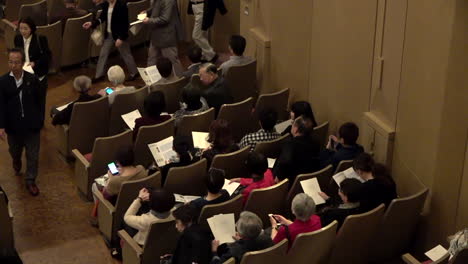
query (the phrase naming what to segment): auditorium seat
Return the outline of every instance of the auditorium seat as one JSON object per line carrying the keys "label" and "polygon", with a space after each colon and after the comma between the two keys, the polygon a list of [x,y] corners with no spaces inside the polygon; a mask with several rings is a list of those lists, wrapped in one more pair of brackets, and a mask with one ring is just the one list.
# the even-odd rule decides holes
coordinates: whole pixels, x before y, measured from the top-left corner
{"label": "auditorium seat", "polygon": [[228,261],[223,262],[223,264],[236,264],[236,261],[234,257],[232,257],[227,260]]}
{"label": "auditorium seat", "polygon": [[174,82],[163,84],[154,84],[150,86],[150,92],[159,91],[163,93],[165,97],[166,107],[166,111],[169,113],[173,113],[180,109],[180,101],[182,101],[182,96],[183,88],[188,84],[189,80],[188,78],[182,78]]}
{"label": "auditorium seat", "polygon": [[259,264],[263,263],[274,264],[293,263],[287,259],[286,254],[288,247],[288,239],[283,239],[282,241],[271,247],[266,249],[257,251],[253,251],[245,253],[241,260],[240,264]]}
{"label": "auditorium seat", "polygon": [[11,22],[12,21],[6,19],[2,19],[1,22],[1,30],[3,31],[3,35],[6,49],[9,49],[14,48],[14,40],[15,36],[17,33],[17,26]]}
{"label": "auditorium seat", "polygon": [[259,123],[257,122],[257,118],[253,117],[252,109],[253,105],[253,97],[248,98],[239,102],[231,104],[224,104],[222,105],[218,114],[217,119],[223,119],[227,121],[230,125],[234,141],[239,142],[246,134],[257,131],[260,127]]}
{"label": "auditorium seat", "polygon": [[385,207],[382,203],[381,205],[370,211],[362,214],[352,215],[347,217],[337,234],[330,258],[329,264],[356,263],[368,263],[371,245],[374,243],[373,239],[381,223]]}
{"label": "auditorium seat", "polygon": [[48,24],[47,7],[47,2],[46,0],[42,0],[42,1],[35,3],[28,4],[24,4],[20,7],[19,14],[19,19],[30,17],[34,22],[37,26],[41,26],[46,25]]}
{"label": "auditorium seat", "polygon": [[317,264],[326,263],[332,249],[336,234],[338,223],[336,220],[328,225],[318,230],[312,232],[304,233],[299,234],[295,239],[293,244],[290,249],[288,253],[287,258],[288,263],[301,264]]}
{"label": "auditorium seat", "polygon": [[0,243],[0,258],[5,257],[14,256],[16,253],[14,242],[12,216],[10,216],[6,195],[4,192],[0,191],[0,232],[1,236]]}
{"label": "auditorium seat", "polygon": [[134,239],[124,230],[120,230],[118,233],[119,237],[124,241],[122,249],[123,264],[148,264],[159,263],[160,257],[172,253],[175,249],[179,235],[175,227],[175,221],[172,219],[161,220],[151,225],[147,238],[143,247],[136,243]]}
{"label": "auditorium seat", "polygon": [[58,149],[60,153],[66,157],[71,157],[71,149],[77,149],[82,153],[90,153],[93,147],[95,138],[106,136],[108,135],[109,113],[109,105],[107,97],[103,97],[92,101],[75,103],[73,109],[69,125],[56,125]]}
{"label": "auditorium seat", "polygon": [[335,174],[336,174],[343,171],[347,170],[347,169],[352,167],[353,165],[353,160],[343,160],[341,161],[340,161],[334,173]]}
{"label": "auditorium seat", "polygon": [[327,121],[313,128],[311,135],[312,135],[319,145],[322,150],[326,147],[328,139],[329,122]]}
{"label": "auditorium seat", "polygon": [[55,23],[43,26],[37,26],[37,33],[47,37],[49,49],[52,51],[51,61],[49,64],[49,72],[55,73],[60,70],[60,65],[61,59],[60,61],[61,52],[59,52],[62,47],[62,23],[60,20]]}
{"label": "auditorium seat", "polygon": [[[49,16],[49,17],[55,15],[53,14],[58,14],[64,11],[65,9],[66,8],[63,0],[47,0],[47,8]],[[78,2],[81,2],[85,0],[82,0]]]}
{"label": "auditorium seat", "polygon": [[[131,23],[137,20],[137,17],[141,12],[150,8],[150,1],[148,0],[140,0],[142,1],[134,2],[127,2],[129,23]],[[148,39],[149,35],[148,26],[143,26],[136,36],[132,34],[134,33],[129,32],[129,42],[132,47],[141,44],[145,43]]]}
{"label": "auditorium seat", "polygon": [[243,201],[242,196],[240,194],[234,197],[229,200],[222,203],[206,205],[202,208],[198,221],[199,224],[204,227],[209,228],[208,224],[207,219],[219,214],[225,214],[234,213],[235,219],[237,221],[243,209]]}
{"label": "auditorium seat", "polygon": [[249,154],[250,150],[249,146],[231,153],[223,154],[218,154],[214,156],[211,166],[211,168],[215,168],[225,170],[225,179],[240,178],[245,178],[249,176],[245,163]]}
{"label": "auditorium seat", "polygon": [[201,196],[206,194],[206,184],[205,182],[207,166],[207,162],[206,158],[187,166],[179,167],[174,167],[169,169],[167,177],[165,181],[164,188],[168,191],[178,194],[184,195]]}
{"label": "auditorium seat", "polygon": [[159,124],[148,126],[141,126],[134,143],[135,163],[142,165],[146,167],[150,165],[154,160],[151,152],[149,149],[148,144],[155,143],[169,137],[174,135],[174,119],[172,118]]}
{"label": "auditorium seat", "polygon": [[186,115],[182,117],[180,122],[177,128],[177,135],[192,136],[191,131],[200,132],[208,132],[210,124],[214,120],[215,114],[214,108],[210,108],[204,112],[192,115]]}
{"label": "auditorium seat", "polygon": [[143,109],[143,102],[138,102],[136,94],[139,93],[144,92],[145,96],[147,93],[147,88],[142,90],[137,90],[133,92],[129,93],[120,93],[116,95],[112,104],[110,107],[109,132],[109,135],[114,135],[119,133],[125,130],[130,129],[127,125],[122,118],[122,115],[137,110],[143,115],[144,114],[141,110]]}
{"label": "auditorium seat", "polygon": [[68,66],[78,64],[83,62],[89,59],[89,49],[83,47],[87,47],[90,40],[90,31],[83,29],[82,25],[86,22],[91,21],[92,17],[91,13],[82,17],[76,18],[69,18],[66,23],[63,35],[62,51],[61,58],[61,66]]}
{"label": "auditorium seat", "polygon": [[262,220],[264,227],[270,226],[270,222],[268,214],[283,214],[284,210],[284,201],[288,191],[288,179],[284,179],[284,180],[270,187],[258,189],[254,189],[250,194],[245,205],[244,210],[246,211],[250,211],[258,215]]}
{"label": "auditorium seat", "polygon": [[[450,255],[448,252],[441,258],[439,260],[432,262],[429,263],[431,264],[439,264],[443,263],[458,264],[464,264],[468,263],[468,248],[465,248],[459,252],[448,262]],[[419,261],[410,254],[406,253],[407,254],[402,255],[402,260],[407,264],[422,264],[426,262],[421,262]]]}
{"label": "auditorium seat", "polygon": [[[261,94],[259,97],[255,106],[255,113],[261,113],[262,110],[271,109],[275,110],[278,114],[278,120],[285,120],[289,119],[288,110],[289,96],[290,90],[287,88],[280,91],[272,93],[266,94]],[[257,116],[258,114],[254,115]]]}
{"label": "auditorium seat", "polygon": [[158,186],[161,177],[159,172],[155,173],[155,174],[142,179],[124,182],[122,185],[116,201],[115,206],[105,199],[103,195],[100,191],[95,191],[94,194],[98,200],[98,208],[97,213],[99,229],[106,242],[113,247],[118,246],[118,237],[117,233],[122,227],[124,223],[124,214],[132,203],[138,196],[139,192],[142,188],[153,188]]}
{"label": "auditorium seat", "polygon": [[96,138],[92,151],[92,159],[90,162],[83,156],[88,152],[83,152],[78,149],[73,149],[72,153],[76,159],[75,164],[75,183],[81,193],[83,193],[88,200],[92,200],[91,186],[94,182],[95,179],[107,173],[107,164],[111,162],[115,161],[115,153],[123,146],[132,146],[132,132],[129,130],[120,134],[107,137],[100,137]]}
{"label": "auditorium seat", "polygon": [[244,100],[250,97],[257,98],[258,94],[256,74],[257,70],[257,63],[255,59],[251,62],[243,65],[238,65],[230,67],[226,75],[225,76],[225,80],[228,87],[235,102],[239,102]]}
{"label": "auditorium seat", "polygon": [[283,143],[290,137],[290,134],[288,133],[276,139],[268,141],[265,141],[257,143],[254,149],[255,152],[260,153],[269,158],[274,158],[276,159],[279,155],[280,154]]}
{"label": "auditorium seat", "polygon": [[5,18],[10,21],[18,21],[19,19],[19,12],[22,5],[33,4],[38,2],[41,0],[6,0],[6,3],[4,11]]}

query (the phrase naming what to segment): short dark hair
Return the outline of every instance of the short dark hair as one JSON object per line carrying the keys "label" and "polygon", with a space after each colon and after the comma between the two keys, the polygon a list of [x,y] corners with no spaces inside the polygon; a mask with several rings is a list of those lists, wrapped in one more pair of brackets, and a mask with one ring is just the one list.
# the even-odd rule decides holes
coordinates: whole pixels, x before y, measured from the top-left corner
{"label": "short dark hair", "polygon": [[299,116],[294,120],[293,125],[294,126],[297,128],[297,132],[302,135],[309,136],[312,131],[313,127],[311,119],[308,118],[304,116]]}
{"label": "short dark hair", "polygon": [[24,23],[28,25],[31,30],[31,34],[34,34],[36,32],[37,28],[35,23],[31,17],[24,17],[26,18],[21,18],[18,23],[18,27],[21,23]]}
{"label": "short dark hair", "polygon": [[162,77],[166,78],[170,76],[172,72],[172,63],[168,58],[164,57],[161,57],[157,59],[156,65],[158,70]]}
{"label": "short dark hair", "polygon": [[182,163],[188,163],[192,160],[192,156],[191,155],[190,150],[193,149],[193,142],[191,137],[189,136],[182,135],[178,135],[174,137],[173,144],[173,149],[179,156],[181,164]]}
{"label": "short dark hair", "polygon": [[202,49],[197,45],[193,45],[189,48],[188,52],[188,56],[191,62],[194,63],[200,63],[202,59]]}
{"label": "short dark hair", "polygon": [[206,184],[208,192],[215,194],[219,193],[222,188],[224,184],[225,174],[224,170],[219,169],[215,168],[210,168],[207,174],[206,183]]}
{"label": "short dark hair", "polygon": [[239,35],[232,35],[229,42],[229,45],[235,55],[240,56],[242,56],[245,50],[246,46],[246,39],[243,37]]}
{"label": "short dark hair", "polygon": [[22,58],[22,61],[24,64],[25,60],[25,54],[23,50],[18,48],[11,48],[7,50],[8,56],[9,57],[11,53],[20,53]]}
{"label": "short dark hair", "polygon": [[163,92],[159,91],[154,91],[147,95],[144,101],[144,109],[146,113],[147,114],[152,118],[156,118],[160,116],[160,115],[166,108],[165,96],[164,96]]}
{"label": "short dark hair", "polygon": [[228,121],[227,121],[223,119],[216,119],[210,124],[209,131],[208,139],[207,141],[213,145],[213,147],[219,150],[225,150],[230,147],[233,143],[232,134]]}
{"label": "short dark hair", "polygon": [[362,183],[357,179],[351,178],[343,180],[340,184],[340,189],[343,194],[347,197],[349,202],[355,203],[360,201],[360,193],[362,185]]}
{"label": "short dark hair", "polygon": [[115,160],[121,164],[123,166],[130,166],[134,165],[134,154],[133,147],[131,146],[121,146],[118,150],[115,156]]}
{"label": "short dark hair", "polygon": [[169,191],[165,190],[161,188],[156,188],[151,192],[150,197],[150,203],[151,209],[155,211],[155,212],[162,213],[170,211],[174,206],[175,204],[175,198],[173,193]]}
{"label": "short dark hair", "polygon": [[338,133],[340,138],[343,138],[344,144],[348,145],[352,145],[357,143],[356,142],[359,136],[359,129],[357,125],[355,123],[351,122],[347,122],[340,126],[339,131]]}
{"label": "short dark hair", "polygon": [[262,154],[255,152],[250,152],[245,163],[247,168],[250,173],[255,174],[263,178],[264,173],[268,170],[268,162],[266,157]]}
{"label": "short dark hair", "polygon": [[317,126],[317,122],[316,121],[313,113],[312,108],[309,102],[303,101],[297,101],[291,105],[291,110],[294,114],[294,118],[297,118],[301,116],[304,116],[310,119],[312,122],[313,127]]}
{"label": "short dark hair", "polygon": [[353,160],[353,168],[355,171],[360,170],[366,172],[372,172],[372,170],[375,164],[373,157],[369,154],[364,152],[360,154]]}
{"label": "short dark hair", "polygon": [[278,115],[276,111],[272,109],[266,109],[259,112],[259,118],[261,125],[261,127],[266,131],[271,131],[273,130],[278,118]]}
{"label": "short dark hair", "polygon": [[197,221],[197,217],[198,213],[197,209],[192,205],[190,203],[188,204],[182,205],[172,212],[172,214],[175,219],[180,221],[186,226]]}
{"label": "short dark hair", "polygon": [[187,104],[188,111],[189,110],[195,110],[201,108],[201,104],[200,100],[201,96],[201,92],[199,88],[190,84],[189,84],[183,89],[182,94],[182,98],[183,102]]}

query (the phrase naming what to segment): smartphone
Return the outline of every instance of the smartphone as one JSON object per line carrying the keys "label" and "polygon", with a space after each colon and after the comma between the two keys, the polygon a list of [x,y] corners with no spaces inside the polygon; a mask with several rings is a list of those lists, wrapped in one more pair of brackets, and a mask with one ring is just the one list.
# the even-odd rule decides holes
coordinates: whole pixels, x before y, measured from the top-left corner
{"label": "smartphone", "polygon": [[107,87],[105,90],[106,94],[109,95],[113,93],[115,91],[111,88]]}
{"label": "smartphone", "polygon": [[117,165],[113,162],[112,162],[108,164],[108,168],[112,175],[116,175],[120,173],[119,172],[117,168]]}

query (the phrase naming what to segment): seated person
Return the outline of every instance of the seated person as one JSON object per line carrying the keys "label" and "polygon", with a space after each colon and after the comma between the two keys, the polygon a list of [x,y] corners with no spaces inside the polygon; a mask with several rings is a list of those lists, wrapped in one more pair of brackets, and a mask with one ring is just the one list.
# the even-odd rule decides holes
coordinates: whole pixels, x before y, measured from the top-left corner
{"label": "seated person", "polygon": [[318,157],[320,146],[310,134],[312,129],[312,121],[304,116],[300,116],[295,119],[291,129],[292,138],[286,141],[282,146],[280,154],[275,163],[273,169],[273,174],[279,179],[277,180],[289,179],[289,184],[292,185],[297,175],[304,173],[309,173],[319,170]]}
{"label": "seated person", "polygon": [[98,94],[102,96],[104,96],[108,95],[109,102],[110,106],[112,104],[114,100],[116,95],[126,93],[130,93],[135,91],[135,87],[133,86],[125,86],[124,83],[126,77],[124,72],[122,68],[118,65],[113,65],[115,66],[110,67],[107,73],[107,76],[109,81],[114,86],[110,87],[107,87],[112,89],[112,93],[108,94],[106,91],[107,88],[99,90]]}
{"label": "seated person", "polygon": [[236,225],[236,231],[235,242],[228,244],[225,250],[219,250],[224,252],[218,252],[219,243],[216,239],[212,241],[212,249],[213,257],[210,263],[213,264],[219,264],[223,263],[231,257],[235,258],[236,263],[240,263],[241,259],[246,252],[262,250],[267,248],[273,246],[273,242],[270,237],[263,232],[263,224],[261,219],[255,214],[249,211],[245,211],[241,213]]}
{"label": "seated person", "polygon": [[171,258],[171,264],[207,263],[211,260],[211,235],[208,230],[204,229],[197,224],[197,210],[190,205],[183,205],[172,212],[176,222],[176,228],[181,234],[178,240],[173,254]]}
{"label": "seated person", "polygon": [[259,153],[254,152],[250,152],[247,158],[246,162],[246,166],[250,174],[248,178],[234,178],[229,181],[234,182],[239,182],[244,189],[242,191],[244,205],[246,202],[250,194],[253,190],[273,186],[275,183],[274,177],[272,171],[268,167],[268,163],[267,158],[263,155]]}
{"label": "seated person", "polygon": [[[295,239],[299,234],[303,233],[312,232],[321,229],[322,226],[321,221],[319,216],[315,215],[315,203],[311,197],[304,193],[299,193],[294,198],[291,205],[291,210],[295,217],[295,221],[293,222],[280,215],[270,215],[270,222],[272,226],[271,238],[275,244],[279,243],[285,238],[289,240],[288,249],[292,246]],[[281,227],[277,229],[277,223],[281,224]]]}
{"label": "seated person", "polygon": [[362,185],[360,196],[360,208],[361,212],[366,212],[371,210],[383,203],[387,208],[393,199],[397,198],[396,185],[390,174],[383,164],[375,163],[371,155],[366,153],[362,153],[356,157],[353,162],[353,168],[358,175],[365,181]]}
{"label": "seated person", "polygon": [[76,18],[84,16],[89,13],[87,11],[77,7],[77,0],[64,0],[65,9],[60,10],[60,12],[51,15],[50,18],[49,24],[52,24],[58,21],[61,21],[62,27],[62,34],[65,28],[66,22],[69,18]]}
{"label": "seated person", "polygon": [[322,226],[326,226],[335,220],[339,221],[338,222],[338,229],[340,228],[347,216],[359,213],[359,205],[360,195],[362,184],[358,179],[350,178],[352,179],[345,179],[340,183],[340,187],[338,191],[338,194],[342,202],[343,203],[337,203],[334,199],[330,197],[326,194],[322,192],[319,193],[326,202],[326,207],[319,214],[321,220]]}
{"label": "seated person", "polygon": [[219,110],[223,104],[228,104],[234,102],[228,87],[225,84],[224,78],[218,75],[218,71],[217,67],[213,64],[209,64],[202,66],[199,70],[200,80],[204,86],[208,86],[202,90],[202,95],[207,101],[209,106],[215,108],[216,114],[220,111]]}
{"label": "seated person", "polygon": [[91,79],[84,75],[80,75],[74,79],[73,84],[73,88],[80,94],[77,100],[69,104],[66,108],[59,112],[56,108],[52,109],[52,113],[56,112],[52,120],[52,125],[61,125],[66,124],[68,125],[71,119],[72,111],[73,111],[74,103],[79,102],[86,102],[91,101],[97,99],[101,97],[100,95],[90,95],[89,92],[91,88]]}
{"label": "seated person", "polygon": [[256,132],[245,135],[241,140],[239,144],[239,148],[243,148],[250,145],[250,151],[253,151],[257,143],[260,142],[273,140],[279,137],[281,135],[275,131],[275,126],[277,119],[277,112],[271,109],[267,109],[269,110],[264,110],[260,112],[259,117],[261,129]]}
{"label": "seated person", "polygon": [[156,66],[161,76],[161,79],[151,85],[161,84],[165,84],[174,82],[178,80],[179,78],[174,74],[173,69],[172,63],[168,58],[164,57],[161,57],[157,59]]}
{"label": "seated person", "polygon": [[[150,192],[146,188],[140,189],[140,191],[138,196],[129,207],[124,216],[124,220],[125,224],[134,229],[136,229],[137,233],[133,235],[133,239],[140,245],[143,246],[145,242],[152,224],[162,220],[172,219],[171,210],[175,204],[175,199],[174,194],[163,189],[156,189]],[[148,202],[150,206],[150,211],[144,214],[136,215],[144,202]]]}
{"label": "seated person", "polygon": [[320,159],[321,167],[323,168],[331,164],[332,164],[335,170],[341,161],[346,160],[352,160],[358,155],[364,151],[363,147],[356,143],[359,136],[359,129],[357,125],[351,122],[347,122],[340,126],[338,133],[338,139],[335,135],[330,135],[328,143],[325,150],[320,154]]}
{"label": "seated person", "polygon": [[213,121],[210,125],[208,138],[207,140],[210,144],[210,146],[202,152],[202,158],[206,158],[208,162],[208,169],[215,155],[220,154],[224,154],[232,152],[239,150],[238,146],[233,142],[231,130],[227,121],[222,119],[218,119]]}
{"label": "seated person", "polygon": [[192,141],[192,137],[178,135],[174,137],[173,144],[173,149],[178,156],[168,164],[160,168],[161,174],[161,186],[164,186],[167,175],[170,169],[176,167],[188,166],[194,162],[194,153]]}
{"label": "seated person", "polygon": [[229,60],[228,60],[221,64],[219,68],[222,72],[223,76],[227,76],[226,75],[230,67],[234,66],[243,65],[249,63],[253,61],[253,59],[249,57],[243,56],[246,46],[246,42],[245,38],[239,35],[232,35],[229,41],[229,51],[232,56],[230,56]]}
{"label": "seated person", "polygon": [[189,48],[188,53],[188,57],[192,64],[188,66],[187,71],[183,72],[180,77],[190,78],[194,74],[198,74],[202,63],[201,64],[202,58],[202,51],[200,47],[195,44]]}
{"label": "seated person", "polygon": [[226,190],[222,189],[224,185],[225,174],[223,170],[218,169],[214,168],[210,168],[208,172],[206,179],[207,195],[192,201],[190,203],[197,211],[197,219],[202,209],[205,205],[218,204],[226,201],[230,198],[229,194]]}
{"label": "seated person", "polygon": [[192,86],[190,83],[182,90],[182,101],[181,108],[174,113],[175,123],[176,127],[179,124],[183,116],[197,114],[205,111],[209,109],[208,105],[205,99],[201,95],[200,88]]}
{"label": "seated person", "polygon": [[159,124],[168,120],[172,117],[166,114],[162,115],[160,114],[165,111],[166,106],[164,94],[160,91],[154,91],[147,95],[144,101],[144,111],[143,116],[135,120],[135,126],[133,130],[133,134],[134,140],[136,139],[140,126],[149,126]]}
{"label": "seated person", "polygon": [[[294,103],[291,106],[290,116],[291,120],[295,120],[297,118],[301,116],[303,116],[311,120],[312,124],[312,128],[316,127],[317,125],[310,103],[305,101],[298,101]],[[285,129],[281,134],[284,135],[288,133],[290,133],[291,129],[291,125]]]}

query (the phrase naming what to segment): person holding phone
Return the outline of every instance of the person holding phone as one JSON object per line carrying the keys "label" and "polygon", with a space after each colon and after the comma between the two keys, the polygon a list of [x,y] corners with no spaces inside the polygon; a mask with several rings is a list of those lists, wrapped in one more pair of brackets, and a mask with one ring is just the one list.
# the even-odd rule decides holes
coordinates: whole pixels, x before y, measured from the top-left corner
{"label": "person holding phone", "polygon": [[110,106],[113,102],[118,94],[129,93],[133,92],[136,90],[134,86],[128,86],[124,85],[125,78],[125,74],[122,68],[118,65],[113,65],[115,66],[110,67],[108,71],[107,72],[107,76],[110,83],[111,81],[112,87],[107,87],[98,91],[98,94],[102,96],[107,96],[109,101]]}

